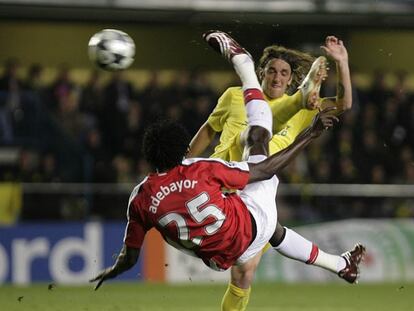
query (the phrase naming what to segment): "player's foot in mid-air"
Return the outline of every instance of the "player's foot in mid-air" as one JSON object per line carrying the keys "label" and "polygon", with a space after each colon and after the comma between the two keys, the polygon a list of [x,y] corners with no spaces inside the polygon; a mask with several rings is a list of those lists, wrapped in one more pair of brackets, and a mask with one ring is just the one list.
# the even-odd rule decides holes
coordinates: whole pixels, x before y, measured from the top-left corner
{"label": "player's foot in mid-air", "polygon": [[319,94],[322,82],[325,80],[328,75],[327,72],[327,59],[323,56],[319,56],[313,63],[309,72],[301,84],[298,88],[302,91],[303,101],[303,107],[311,110],[315,109],[320,108],[320,99]]}
{"label": "player's foot in mid-air", "polygon": [[363,259],[366,251],[366,247],[359,243],[358,242],[353,249],[342,254],[341,257],[345,259],[346,263],[346,267],[338,272],[338,276],[348,282],[352,284],[358,283],[358,279],[360,274],[359,265]]}
{"label": "player's foot in mid-air", "polygon": [[228,34],[224,32],[217,30],[210,30],[203,34],[203,38],[215,51],[219,53],[223,56],[229,61],[235,56],[241,54],[247,54],[251,59],[251,55],[235,40]]}

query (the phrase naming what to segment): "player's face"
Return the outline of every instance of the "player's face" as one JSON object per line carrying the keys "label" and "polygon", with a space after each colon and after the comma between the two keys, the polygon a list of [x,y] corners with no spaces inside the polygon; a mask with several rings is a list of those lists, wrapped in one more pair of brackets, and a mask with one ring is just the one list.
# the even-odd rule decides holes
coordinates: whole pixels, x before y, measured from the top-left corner
{"label": "player's face", "polygon": [[273,99],[281,97],[286,92],[287,88],[291,82],[292,78],[292,73],[290,65],[282,59],[271,59],[267,64],[262,74],[262,87],[264,92],[269,98]]}

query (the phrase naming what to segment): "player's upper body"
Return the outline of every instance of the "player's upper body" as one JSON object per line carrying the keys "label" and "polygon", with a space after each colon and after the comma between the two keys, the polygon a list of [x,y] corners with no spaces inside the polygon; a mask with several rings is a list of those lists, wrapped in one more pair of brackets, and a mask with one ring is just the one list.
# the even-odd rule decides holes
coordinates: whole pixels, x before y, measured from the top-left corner
{"label": "player's upper body", "polygon": [[[266,47],[258,65],[258,73],[266,100],[270,105],[273,116],[273,131],[274,135],[269,143],[269,153],[273,154],[285,148],[291,144],[300,132],[308,126],[317,112],[314,108],[325,107],[334,105],[338,108],[335,113],[339,114],[346,110],[351,108],[352,103],[351,86],[347,52],[341,40],[334,37],[327,37],[323,48],[328,56],[334,60],[337,66],[337,97],[332,99],[316,99],[320,105],[308,105],[310,98],[304,98],[303,90],[298,90],[292,95],[288,95],[296,90],[311,66],[313,58],[307,54],[277,46]],[[242,158],[243,147],[240,141],[240,135],[247,126],[247,121],[242,89],[238,87],[231,87],[225,91],[218,101],[217,106],[191,142],[190,156],[199,156],[212,141],[216,134],[220,133],[220,141],[211,157],[215,157],[227,160],[238,161]],[[308,76],[313,74],[312,69]]]}
{"label": "player's upper body", "polygon": [[249,168],[246,162],[235,162],[229,163],[221,160],[203,159],[186,159],[179,165],[163,173],[153,173],[148,175],[141,184],[136,187],[131,195],[128,210],[128,223],[124,243],[130,247],[141,248],[145,234],[150,229],[155,227],[169,244],[178,249],[200,258],[209,266],[215,269],[225,270],[231,266],[247,248],[254,237],[250,215],[248,209],[237,194],[222,195],[222,188],[235,189],[243,189],[247,184],[249,177]]}

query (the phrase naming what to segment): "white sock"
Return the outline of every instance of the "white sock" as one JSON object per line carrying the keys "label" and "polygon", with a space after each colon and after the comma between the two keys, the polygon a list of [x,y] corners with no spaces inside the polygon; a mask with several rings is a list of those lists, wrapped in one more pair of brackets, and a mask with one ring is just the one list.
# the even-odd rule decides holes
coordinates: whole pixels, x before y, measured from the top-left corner
{"label": "white sock", "polygon": [[262,90],[262,89],[256,75],[255,70],[254,63],[252,59],[249,55],[245,54],[238,54],[233,57],[232,60],[233,65],[236,72],[241,79],[242,85],[243,90],[250,89],[258,89]]}
{"label": "white sock", "polygon": [[340,256],[326,253],[318,248],[317,246],[294,231],[290,229],[285,227],[286,231],[283,241],[277,246],[273,248],[283,255],[289,258],[297,260],[305,263],[315,265],[333,272],[336,273],[343,269],[346,265],[345,260]]}
{"label": "white sock", "polygon": [[[260,126],[266,129],[269,133],[270,137],[272,137],[272,129],[273,121],[272,112],[270,107],[268,103],[263,100],[257,99],[247,101],[246,108],[248,123],[249,126]],[[245,92],[247,92],[254,89],[249,89]]]}
{"label": "white sock", "polygon": [[285,236],[281,243],[277,246],[273,248],[283,255],[289,258],[297,260],[305,263],[309,261],[313,246],[313,243],[303,237],[294,231],[290,229],[285,227],[286,233],[285,231]]}
{"label": "white sock", "polygon": [[346,266],[346,262],[345,259],[340,256],[326,253],[323,251],[319,249],[318,255],[314,262],[313,261],[313,265],[326,269],[332,272],[337,273],[342,270]]}

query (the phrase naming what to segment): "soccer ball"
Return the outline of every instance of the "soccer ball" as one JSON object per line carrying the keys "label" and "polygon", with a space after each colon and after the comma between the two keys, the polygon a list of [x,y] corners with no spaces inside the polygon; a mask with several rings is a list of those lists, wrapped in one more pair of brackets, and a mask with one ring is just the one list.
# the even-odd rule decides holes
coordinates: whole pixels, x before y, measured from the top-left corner
{"label": "soccer ball", "polygon": [[105,29],[93,35],[89,41],[88,46],[88,50],[91,61],[104,70],[114,71],[127,69],[133,62],[135,53],[135,43],[127,33],[113,29]]}

